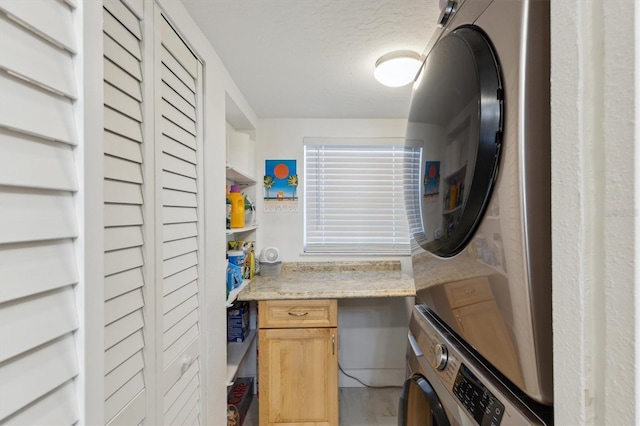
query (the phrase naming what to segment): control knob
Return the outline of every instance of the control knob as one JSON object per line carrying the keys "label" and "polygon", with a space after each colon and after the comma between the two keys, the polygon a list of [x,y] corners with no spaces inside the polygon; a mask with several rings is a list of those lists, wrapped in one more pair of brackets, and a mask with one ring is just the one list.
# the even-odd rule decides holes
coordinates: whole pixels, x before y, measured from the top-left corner
{"label": "control knob", "polygon": [[445,345],[438,343],[434,346],[434,352],[432,362],[433,367],[440,371],[445,370],[448,360],[448,351]]}

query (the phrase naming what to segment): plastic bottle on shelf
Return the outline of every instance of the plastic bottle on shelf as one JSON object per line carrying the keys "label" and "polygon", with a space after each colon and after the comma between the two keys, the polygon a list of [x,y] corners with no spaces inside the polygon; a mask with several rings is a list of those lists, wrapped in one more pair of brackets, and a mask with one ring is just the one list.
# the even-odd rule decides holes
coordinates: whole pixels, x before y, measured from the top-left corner
{"label": "plastic bottle on shelf", "polygon": [[245,225],[244,196],[239,192],[239,187],[236,185],[231,185],[230,193],[228,197],[231,203],[231,213],[230,228],[243,228]]}

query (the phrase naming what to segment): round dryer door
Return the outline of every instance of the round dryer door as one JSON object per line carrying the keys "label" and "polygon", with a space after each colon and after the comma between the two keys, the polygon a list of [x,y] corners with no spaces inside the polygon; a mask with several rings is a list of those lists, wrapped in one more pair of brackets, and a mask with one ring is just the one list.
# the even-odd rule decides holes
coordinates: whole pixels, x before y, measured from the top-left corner
{"label": "round dryer door", "polygon": [[423,248],[441,257],[451,257],[463,250],[477,228],[488,203],[497,176],[502,138],[503,110],[503,94],[498,61],[491,44],[482,31],[471,26],[457,28],[438,41],[427,56],[414,86],[405,145],[421,153],[420,166],[406,171],[413,179],[406,179],[405,190],[407,212],[412,235]]}
{"label": "round dryer door", "polygon": [[445,411],[437,395],[428,381],[425,377],[419,374],[415,374],[405,382],[403,387],[399,405],[398,426],[449,426],[450,424]]}

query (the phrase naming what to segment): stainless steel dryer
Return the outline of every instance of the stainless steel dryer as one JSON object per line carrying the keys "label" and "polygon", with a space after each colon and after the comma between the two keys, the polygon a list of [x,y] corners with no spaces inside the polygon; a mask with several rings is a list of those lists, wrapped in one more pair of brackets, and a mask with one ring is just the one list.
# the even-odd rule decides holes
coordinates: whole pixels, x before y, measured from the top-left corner
{"label": "stainless steel dryer", "polygon": [[550,126],[549,2],[544,0],[467,0],[463,2],[450,1],[442,16],[443,27],[430,42],[425,52],[425,61],[415,82],[405,144],[421,152],[421,169],[409,171],[420,178],[407,180],[405,191],[411,232],[420,247],[412,256],[418,301],[474,359],[471,369],[494,377],[527,405],[544,408],[553,406],[551,305]]}

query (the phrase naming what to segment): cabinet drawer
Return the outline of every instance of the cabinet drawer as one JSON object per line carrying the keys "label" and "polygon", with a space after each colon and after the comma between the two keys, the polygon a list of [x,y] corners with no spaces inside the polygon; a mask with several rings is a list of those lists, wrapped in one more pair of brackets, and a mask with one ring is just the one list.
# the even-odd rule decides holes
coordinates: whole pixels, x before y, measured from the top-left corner
{"label": "cabinet drawer", "polygon": [[486,277],[472,279],[450,283],[445,286],[445,289],[449,303],[452,309],[463,306],[484,301],[493,299],[493,296],[490,285]]}
{"label": "cabinet drawer", "polygon": [[260,301],[258,306],[259,328],[290,328],[313,327],[337,327],[337,300],[333,299],[331,300],[276,300]]}

